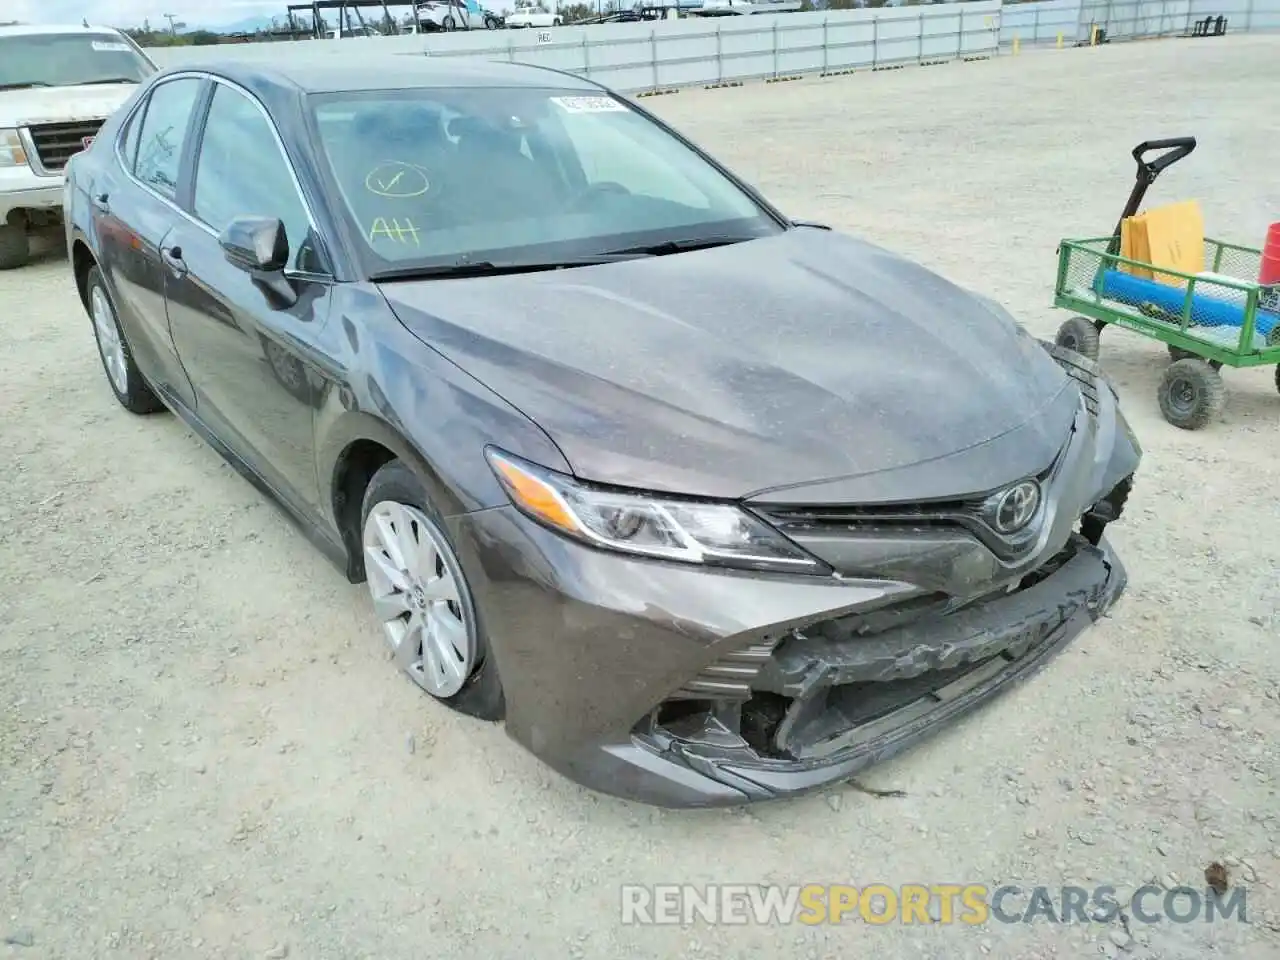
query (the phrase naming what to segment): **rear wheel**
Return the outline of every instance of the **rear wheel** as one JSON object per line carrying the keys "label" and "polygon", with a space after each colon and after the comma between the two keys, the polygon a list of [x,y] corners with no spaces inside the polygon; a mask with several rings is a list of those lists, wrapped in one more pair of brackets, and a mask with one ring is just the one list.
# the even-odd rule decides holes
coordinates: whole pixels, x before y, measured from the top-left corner
{"label": "rear wheel", "polygon": [[1200,429],[1220,416],[1225,404],[1225,387],[1219,373],[1205,361],[1197,358],[1178,360],[1166,369],[1159,388],[1158,397],[1160,408],[1166,420],[1179,428],[1191,430]]}
{"label": "rear wheel", "polygon": [[0,225],[0,270],[15,269],[26,265],[29,261],[30,255],[29,238],[25,224],[20,223],[15,225]]}
{"label": "rear wheel", "polygon": [[441,22],[441,29],[445,31],[452,31],[456,29],[456,22],[452,15],[446,15]]}
{"label": "rear wheel", "polygon": [[1059,327],[1055,339],[1055,344],[1080,354],[1092,360],[1098,360],[1100,345],[1100,333],[1092,321],[1084,317],[1076,316],[1066,321]]}
{"label": "rear wheel", "polygon": [[395,459],[378,470],[365,493],[362,512],[362,542],[365,573],[373,605],[396,664],[422,691],[460,711],[489,721],[501,718],[503,707],[501,687],[468,583],[442,518],[429,501],[417,476],[401,462]]}
{"label": "rear wheel", "polygon": [[133,413],[141,415],[155,413],[164,409],[163,404],[146,383],[136,365],[118,322],[116,311],[99,269],[95,266],[89,270],[86,280],[86,297],[101,360],[110,386],[120,404]]}

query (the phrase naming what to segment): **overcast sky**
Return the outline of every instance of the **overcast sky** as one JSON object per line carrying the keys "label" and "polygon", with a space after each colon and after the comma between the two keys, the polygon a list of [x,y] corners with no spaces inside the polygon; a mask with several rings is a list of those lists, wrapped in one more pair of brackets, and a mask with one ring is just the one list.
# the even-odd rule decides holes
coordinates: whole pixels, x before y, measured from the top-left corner
{"label": "overcast sky", "polygon": [[78,23],[87,17],[90,23],[129,27],[138,25],[149,18],[153,24],[164,24],[164,14],[173,13],[181,19],[205,24],[230,23],[248,17],[260,15],[283,15],[289,0],[0,0],[0,18],[39,23],[69,22]]}

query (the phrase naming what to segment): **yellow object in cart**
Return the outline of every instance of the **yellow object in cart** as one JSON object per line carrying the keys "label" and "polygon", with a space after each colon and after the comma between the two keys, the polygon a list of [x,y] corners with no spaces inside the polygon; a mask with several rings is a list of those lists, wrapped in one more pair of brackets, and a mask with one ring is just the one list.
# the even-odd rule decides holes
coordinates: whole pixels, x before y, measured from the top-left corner
{"label": "yellow object in cart", "polygon": [[[1147,243],[1145,225],[1140,216],[1125,218],[1121,223],[1121,240],[1120,257],[1144,263],[1149,262],[1150,254]],[[1149,280],[1154,278],[1150,270],[1128,264],[1120,264],[1119,269],[1134,276]]]}
{"label": "yellow object in cart", "polygon": [[1203,216],[1197,201],[1185,201],[1149,210],[1126,220],[1121,226],[1121,256],[1150,264],[1157,269],[1155,273],[1126,266],[1126,272],[1176,286],[1185,286],[1185,282],[1174,276],[1160,273],[1160,269],[1195,275],[1204,271],[1204,251],[1205,241]]}

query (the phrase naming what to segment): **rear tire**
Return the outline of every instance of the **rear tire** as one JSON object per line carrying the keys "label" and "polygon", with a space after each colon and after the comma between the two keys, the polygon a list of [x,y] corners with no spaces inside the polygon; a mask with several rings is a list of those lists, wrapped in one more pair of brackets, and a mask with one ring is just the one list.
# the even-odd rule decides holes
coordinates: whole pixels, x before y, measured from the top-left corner
{"label": "rear tire", "polygon": [[1219,373],[1205,361],[1197,358],[1180,360],[1170,365],[1164,373],[1158,392],[1158,399],[1162,414],[1169,423],[1182,429],[1193,430],[1200,429],[1220,416],[1225,405],[1225,386]]}
{"label": "rear tire", "polygon": [[132,413],[139,415],[153,414],[165,410],[164,405],[148,385],[137,367],[128,344],[120,328],[114,304],[98,267],[93,266],[87,275],[85,288],[90,318],[103,367],[108,383],[120,404]]}
{"label": "rear tire", "polygon": [[453,32],[456,28],[456,22],[452,15],[446,15],[441,22],[441,30],[448,32]]}
{"label": "rear tire", "polygon": [[30,258],[29,238],[25,224],[20,223],[16,225],[6,225],[0,226],[0,270],[16,269],[26,265]]}
{"label": "rear tire", "polygon": [[1059,327],[1055,339],[1057,345],[1073,351],[1092,360],[1098,360],[1100,345],[1100,333],[1091,320],[1077,316],[1066,321]]}
{"label": "rear tire", "polygon": [[[362,561],[374,606],[392,617],[378,616],[397,664],[420,689],[451,708],[480,719],[494,721],[502,719],[505,704],[498,672],[467,580],[448,529],[416,475],[402,461],[392,459],[374,474],[363,497],[361,517]],[[442,655],[428,656],[428,646],[431,651],[447,650],[442,659],[466,672],[459,688],[447,670],[434,670]],[[387,528],[393,529],[396,543],[405,537],[417,547],[397,552],[395,543],[388,544]],[[422,627],[417,633],[403,629],[416,615]],[[431,557],[429,569],[422,569],[425,557]]]}

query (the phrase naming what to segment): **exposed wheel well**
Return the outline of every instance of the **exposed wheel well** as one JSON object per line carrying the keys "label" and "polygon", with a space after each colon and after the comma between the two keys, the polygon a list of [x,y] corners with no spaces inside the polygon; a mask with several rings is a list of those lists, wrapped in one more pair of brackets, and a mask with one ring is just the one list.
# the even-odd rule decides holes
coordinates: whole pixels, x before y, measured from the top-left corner
{"label": "exposed wheel well", "polygon": [[82,305],[88,310],[87,284],[88,274],[96,264],[94,257],[85,243],[78,239],[73,243],[72,254],[72,264],[75,281]]}
{"label": "exposed wheel well", "polygon": [[342,452],[335,468],[332,492],[332,504],[334,515],[348,552],[347,578],[354,583],[362,582],[365,577],[363,555],[361,544],[361,512],[364,495],[370,481],[379,468],[397,457],[391,450],[372,440],[356,440]]}

